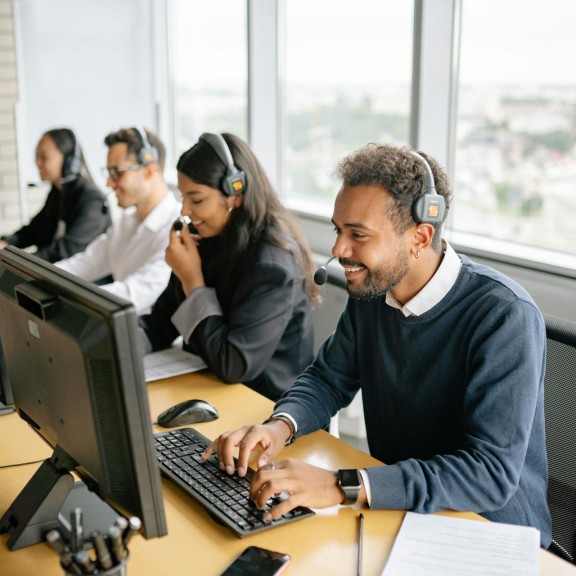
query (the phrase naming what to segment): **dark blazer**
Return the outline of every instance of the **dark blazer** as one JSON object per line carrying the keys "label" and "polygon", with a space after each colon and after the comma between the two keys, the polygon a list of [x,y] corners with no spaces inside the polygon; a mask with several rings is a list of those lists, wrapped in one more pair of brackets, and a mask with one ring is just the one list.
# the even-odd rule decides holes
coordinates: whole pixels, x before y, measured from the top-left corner
{"label": "dark blazer", "polygon": [[[241,382],[271,399],[277,400],[285,389],[290,387],[300,373],[313,360],[313,338],[311,302],[304,289],[303,273],[290,251],[261,240],[249,255],[236,264],[230,274],[205,275],[206,284],[214,289],[223,315],[208,315],[196,326],[184,348],[202,357],[209,368],[222,380],[229,383]],[[186,299],[178,279],[172,274],[169,284],[154,306],[151,313],[139,318],[152,350],[167,348],[179,334],[170,317]],[[219,252],[219,239],[203,239],[200,245],[203,265]]]}
{"label": "dark blazer", "polygon": [[[37,246],[36,255],[50,262],[55,262],[73,255],[84,250],[88,244],[112,224],[105,196],[97,186],[80,175],[76,180],[64,185],[62,192],[52,185],[43,208],[32,219],[29,223],[16,232],[2,237],[10,244],[20,248]],[[59,240],[54,240],[60,218],[66,223],[65,234]]]}

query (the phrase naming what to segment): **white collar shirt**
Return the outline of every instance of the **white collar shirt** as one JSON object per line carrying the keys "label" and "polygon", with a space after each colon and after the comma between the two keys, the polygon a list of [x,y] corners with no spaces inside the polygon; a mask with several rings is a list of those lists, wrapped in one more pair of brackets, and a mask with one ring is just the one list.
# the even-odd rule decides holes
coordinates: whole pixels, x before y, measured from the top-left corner
{"label": "white collar shirt", "polygon": [[434,275],[430,280],[413,298],[403,305],[396,300],[389,291],[386,295],[386,303],[391,306],[398,309],[407,317],[413,315],[418,316],[428,311],[442,300],[448,293],[455,283],[461,268],[461,260],[451,246],[444,240],[442,240],[444,255],[443,259],[438,269]]}
{"label": "white collar shirt", "polygon": [[181,206],[172,193],[168,194],[141,222],[134,207],[125,209],[109,229],[90,244],[85,251],[55,264],[56,265],[86,280],[93,281],[111,275],[114,281],[101,287],[132,302],[138,314],[146,314],[167,285],[171,270],[165,260],[165,251],[169,241],[169,235],[172,224],[180,215]]}

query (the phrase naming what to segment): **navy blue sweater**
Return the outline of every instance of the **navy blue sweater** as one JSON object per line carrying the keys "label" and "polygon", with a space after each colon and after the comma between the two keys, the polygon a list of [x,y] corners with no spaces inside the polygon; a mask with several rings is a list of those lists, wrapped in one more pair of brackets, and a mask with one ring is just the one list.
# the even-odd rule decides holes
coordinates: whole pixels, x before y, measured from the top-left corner
{"label": "navy blue sweater", "polygon": [[371,454],[389,465],[368,469],[373,508],[404,509],[424,513],[445,509],[474,511],[494,521],[533,526],[541,531],[541,544],[547,548],[551,539],[550,517],[546,502],[547,474],[543,400],[546,340],[543,318],[528,293],[508,277],[461,256],[462,266],[457,281],[443,300],[423,315],[407,317],[385,303],[384,297],[366,302],[350,299],[334,333],[323,345],[314,363],[302,374],[295,385],[279,400],[275,411],[289,412],[298,423],[298,436],[324,426],[339,409],[349,404],[358,390],[362,390],[367,435]]}

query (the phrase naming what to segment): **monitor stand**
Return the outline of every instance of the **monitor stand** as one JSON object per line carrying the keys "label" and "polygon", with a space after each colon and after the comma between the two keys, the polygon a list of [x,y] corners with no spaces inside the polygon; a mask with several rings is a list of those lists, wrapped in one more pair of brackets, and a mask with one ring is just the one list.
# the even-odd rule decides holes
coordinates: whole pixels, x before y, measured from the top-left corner
{"label": "monitor stand", "polygon": [[7,543],[9,550],[15,550],[44,541],[46,533],[51,529],[58,528],[64,541],[70,541],[70,514],[76,508],[81,508],[83,517],[84,533],[88,536],[97,531],[107,533],[119,514],[95,494],[89,490],[83,482],[75,482],[70,470],[74,468],[62,463],[70,459],[57,447],[50,459],[45,460],[0,520],[0,533],[10,533]]}
{"label": "monitor stand", "polygon": [[0,403],[0,416],[3,415],[9,414],[15,412],[15,406],[13,405],[6,405],[1,402]]}

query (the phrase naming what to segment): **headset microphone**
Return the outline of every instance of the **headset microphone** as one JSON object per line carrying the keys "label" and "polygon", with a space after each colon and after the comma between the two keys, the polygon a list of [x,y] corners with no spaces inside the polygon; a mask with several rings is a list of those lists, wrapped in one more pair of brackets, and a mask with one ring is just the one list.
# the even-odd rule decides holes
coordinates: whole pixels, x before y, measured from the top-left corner
{"label": "headset microphone", "polygon": [[337,257],[333,256],[327,260],[326,263],[317,269],[314,275],[314,282],[318,285],[323,285],[326,283],[328,275],[327,270],[327,266],[332,260]]}

